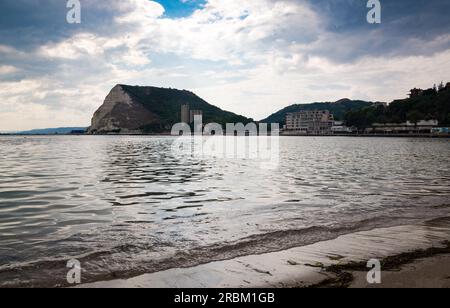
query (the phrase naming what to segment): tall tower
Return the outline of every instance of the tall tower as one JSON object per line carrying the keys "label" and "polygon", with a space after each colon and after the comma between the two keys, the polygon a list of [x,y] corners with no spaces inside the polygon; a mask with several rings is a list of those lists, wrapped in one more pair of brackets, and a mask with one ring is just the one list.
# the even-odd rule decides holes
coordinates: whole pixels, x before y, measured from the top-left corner
{"label": "tall tower", "polygon": [[191,124],[190,123],[190,109],[189,105],[185,104],[181,106],[181,123]]}
{"label": "tall tower", "polygon": [[190,113],[190,123],[194,123],[195,119],[195,116],[202,116],[203,114],[202,110],[191,110]]}

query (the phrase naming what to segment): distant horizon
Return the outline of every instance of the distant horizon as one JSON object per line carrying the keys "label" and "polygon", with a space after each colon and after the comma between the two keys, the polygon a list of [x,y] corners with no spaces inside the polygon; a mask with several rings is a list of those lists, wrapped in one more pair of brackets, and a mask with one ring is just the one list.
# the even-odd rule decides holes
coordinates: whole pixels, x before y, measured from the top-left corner
{"label": "distant horizon", "polygon": [[[62,129],[73,128],[89,128],[91,124],[86,125],[79,125],[55,126],[41,127],[26,129],[18,129],[6,131],[0,131],[0,134],[10,134],[28,132],[36,130]],[[294,105],[310,105],[320,103],[335,103],[343,100],[358,101],[367,101],[362,99],[356,99],[345,97],[334,101],[332,100],[327,101],[307,102],[308,103],[302,102],[296,102],[285,106],[273,112],[258,120],[253,119],[256,122],[263,120],[270,116],[287,107]],[[366,102],[379,103],[384,103],[389,104],[396,100],[406,99],[406,97],[402,98],[397,98],[393,100],[388,102],[378,100],[368,101]],[[175,89],[178,90],[185,90],[190,91],[196,94],[196,93],[188,89]],[[251,117],[244,114],[238,114],[246,117],[251,118]],[[142,85],[133,85],[136,86],[143,87],[148,87]],[[213,102],[207,102],[216,106]],[[176,88],[170,87],[163,87],[168,88],[174,89]],[[120,83],[117,85],[124,85],[126,84]],[[227,111],[234,112],[232,109]],[[152,87],[154,86],[147,86]]]}
{"label": "distant horizon", "polygon": [[26,133],[34,131],[55,130],[74,129],[74,130],[79,129],[86,129],[90,126],[89,125],[85,126],[81,125],[82,126],[68,126],[56,127],[36,128],[24,130],[3,131],[0,131],[0,134],[19,134]]}
{"label": "distant horizon", "polygon": [[408,89],[415,87],[425,88],[442,80],[450,80],[448,69],[450,65],[450,21],[446,13],[450,10],[450,2],[412,0],[382,1],[379,19],[371,20],[367,1],[286,0],[282,1],[256,0],[243,1],[233,0],[155,0],[111,0],[107,4],[91,0],[83,0],[76,19],[71,18],[65,1],[42,0],[33,5],[22,1],[4,0],[0,4],[0,131],[28,130],[38,127],[78,126],[82,123],[89,123],[93,113],[102,103],[108,91],[117,83],[150,85],[161,87],[187,88],[214,105],[254,119],[261,119],[294,102],[313,102],[336,101],[344,97],[367,101],[389,102],[406,96]]}
{"label": "distant horizon", "polygon": [[[19,133],[37,130],[57,129],[74,128],[87,128],[92,124],[87,124],[89,125],[76,125],[58,126],[40,127],[21,130],[1,131],[0,130],[0,134],[9,133]],[[282,109],[292,105],[298,105],[296,104],[306,105],[320,103],[334,103],[343,100],[359,101],[363,101],[364,100],[356,99],[346,98],[342,98],[335,101],[312,102],[307,103],[299,102],[290,104],[285,106],[280,109],[275,111],[272,113],[267,115],[263,118],[259,120],[255,120],[255,122],[259,122],[260,121],[281,110]],[[377,102],[383,102],[381,101],[370,101],[374,103]],[[244,114],[241,115],[250,118],[252,117],[247,116]],[[215,104],[211,102],[210,102],[207,102],[213,105]],[[391,102],[384,102],[382,103],[387,103],[389,104]],[[233,112],[233,110],[229,110],[227,111]]]}

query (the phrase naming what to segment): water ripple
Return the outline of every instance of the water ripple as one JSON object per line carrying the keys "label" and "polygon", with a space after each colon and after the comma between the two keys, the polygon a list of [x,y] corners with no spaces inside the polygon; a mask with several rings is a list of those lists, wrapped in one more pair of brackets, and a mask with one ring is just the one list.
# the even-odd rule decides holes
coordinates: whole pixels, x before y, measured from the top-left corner
{"label": "water ripple", "polygon": [[[265,251],[301,244],[306,235],[309,242],[332,237],[349,230],[389,221],[398,223],[426,217],[437,217],[450,213],[450,143],[446,140],[413,139],[317,138],[280,138],[280,166],[275,170],[261,169],[258,161],[234,159],[200,159],[192,156],[182,157],[171,152],[172,137],[78,137],[54,136],[49,137],[0,137],[0,267],[35,268],[30,264],[38,264],[50,278],[58,263],[45,263],[77,257],[88,259],[92,268],[90,275],[100,277],[112,271],[154,270],[164,268],[174,255],[178,256],[176,266],[192,264],[199,255],[213,259],[225,255],[237,255],[250,251]],[[10,278],[11,273],[0,270],[0,286]],[[185,250],[193,250],[191,258]]]}

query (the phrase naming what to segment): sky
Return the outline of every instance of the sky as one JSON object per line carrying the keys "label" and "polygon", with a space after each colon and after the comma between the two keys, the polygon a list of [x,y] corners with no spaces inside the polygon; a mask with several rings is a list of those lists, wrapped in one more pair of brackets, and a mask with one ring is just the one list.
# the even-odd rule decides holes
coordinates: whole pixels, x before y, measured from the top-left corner
{"label": "sky", "polygon": [[441,81],[450,81],[450,0],[381,0],[382,10],[381,24],[368,24],[366,17],[368,11],[367,0],[140,0],[81,0],[81,24],[68,24],[66,18],[67,13],[66,0],[1,0],[0,5],[0,131],[12,131],[61,126],[89,126],[92,115],[115,84],[168,87],[191,90],[211,104],[259,120],[291,104],[338,100],[344,98],[389,102],[404,97],[413,86],[425,88]]}

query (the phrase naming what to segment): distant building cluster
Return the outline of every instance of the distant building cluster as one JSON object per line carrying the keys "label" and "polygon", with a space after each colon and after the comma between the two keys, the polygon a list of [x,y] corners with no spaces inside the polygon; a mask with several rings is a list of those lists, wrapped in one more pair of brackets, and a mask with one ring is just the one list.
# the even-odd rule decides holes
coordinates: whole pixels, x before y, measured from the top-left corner
{"label": "distant building cluster", "polygon": [[371,128],[366,128],[366,133],[371,134],[428,134],[432,133],[436,128],[437,130],[439,124],[437,120],[431,120],[427,121],[423,120],[416,123],[413,123],[409,121],[405,123],[374,123]]}
{"label": "distant building cluster", "polygon": [[201,110],[190,110],[190,106],[187,104],[185,104],[181,106],[181,123],[183,123],[190,124],[194,122],[195,116],[203,116],[203,111]]}
{"label": "distant building cluster", "polygon": [[[338,135],[346,135],[358,133],[358,128],[347,127],[343,121],[334,121],[334,115],[327,110],[313,110],[311,111],[302,111],[286,114],[286,124],[282,132],[283,135],[294,136],[298,136],[311,135],[315,136]],[[375,123],[369,128],[365,129],[364,134],[371,135],[385,135],[438,134],[449,134],[449,128],[440,128],[437,120],[422,120],[415,123],[409,122],[403,123]]]}

